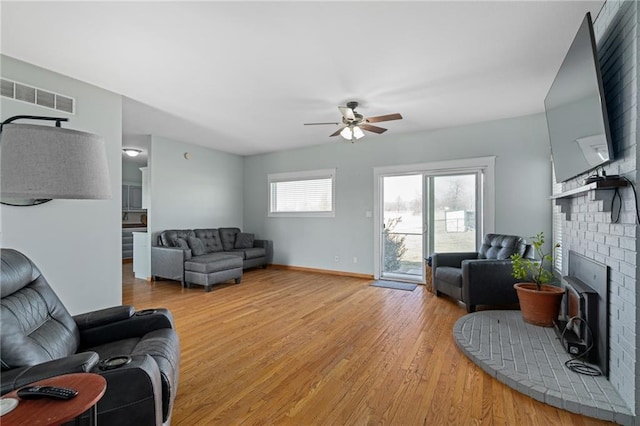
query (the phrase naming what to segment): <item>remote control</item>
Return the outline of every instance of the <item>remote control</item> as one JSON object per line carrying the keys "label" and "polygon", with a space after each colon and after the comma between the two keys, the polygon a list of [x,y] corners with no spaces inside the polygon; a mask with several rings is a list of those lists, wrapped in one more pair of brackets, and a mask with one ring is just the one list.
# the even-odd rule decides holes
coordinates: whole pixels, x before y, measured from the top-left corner
{"label": "remote control", "polygon": [[69,388],[48,386],[28,386],[17,391],[17,395],[22,399],[28,399],[51,398],[55,399],[68,400],[74,397],[78,394],[77,390]]}

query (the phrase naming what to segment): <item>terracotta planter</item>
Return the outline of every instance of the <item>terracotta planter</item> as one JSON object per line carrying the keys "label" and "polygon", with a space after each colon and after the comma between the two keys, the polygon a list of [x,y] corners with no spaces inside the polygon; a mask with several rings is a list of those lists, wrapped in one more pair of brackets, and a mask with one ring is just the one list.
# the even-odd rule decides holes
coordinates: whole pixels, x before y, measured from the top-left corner
{"label": "terracotta planter", "polygon": [[555,318],[557,319],[563,295],[565,294],[565,290],[559,287],[548,285],[542,285],[541,290],[537,290],[535,283],[519,283],[514,285],[514,287],[517,293],[523,318],[525,322],[535,325],[547,327],[553,327]]}

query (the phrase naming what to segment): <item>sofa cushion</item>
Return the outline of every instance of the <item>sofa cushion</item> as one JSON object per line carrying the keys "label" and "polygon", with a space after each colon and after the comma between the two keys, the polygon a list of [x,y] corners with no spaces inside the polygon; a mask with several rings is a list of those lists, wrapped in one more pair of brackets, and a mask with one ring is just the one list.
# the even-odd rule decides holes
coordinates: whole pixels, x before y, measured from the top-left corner
{"label": "sofa cushion", "polygon": [[190,246],[193,256],[201,256],[206,254],[207,253],[203,242],[198,238],[194,236],[195,237],[189,237],[188,240],[189,248]]}
{"label": "sofa cushion", "polygon": [[195,236],[194,230],[164,230],[159,236],[159,244],[163,246],[170,247],[176,247],[176,242],[177,238],[181,238],[188,242],[188,236]]}
{"label": "sofa cushion", "polygon": [[235,249],[227,253],[232,254],[236,254],[241,255],[245,259],[253,259],[262,257],[266,256],[266,249],[261,247],[242,249]]}
{"label": "sofa cushion", "polygon": [[453,267],[441,266],[437,268],[436,267],[435,278],[440,281],[443,281],[458,288],[462,288],[462,269]]}
{"label": "sofa cushion", "polygon": [[219,228],[219,232],[223,247],[224,251],[229,251],[233,250],[235,245],[236,235],[241,232],[239,228]]}
{"label": "sofa cushion", "polygon": [[202,256],[194,257],[189,261],[185,261],[184,265],[186,270],[195,272],[206,273],[218,272],[221,271],[238,268],[242,268],[243,264],[241,257],[229,254],[215,253],[210,253]]}
{"label": "sofa cushion", "polygon": [[495,234],[486,234],[484,238],[478,254],[478,259],[495,259],[502,260],[509,259],[511,255],[518,253],[523,256],[526,246],[524,239],[522,237],[509,235]]}
{"label": "sofa cushion", "polygon": [[236,235],[234,246],[235,249],[247,249],[253,247],[255,238],[255,234],[251,233],[245,233],[241,232]]}
{"label": "sofa cushion", "polygon": [[218,252],[223,251],[223,247],[222,243],[218,229],[197,229],[194,231],[196,237],[202,240],[205,246],[207,253]]}

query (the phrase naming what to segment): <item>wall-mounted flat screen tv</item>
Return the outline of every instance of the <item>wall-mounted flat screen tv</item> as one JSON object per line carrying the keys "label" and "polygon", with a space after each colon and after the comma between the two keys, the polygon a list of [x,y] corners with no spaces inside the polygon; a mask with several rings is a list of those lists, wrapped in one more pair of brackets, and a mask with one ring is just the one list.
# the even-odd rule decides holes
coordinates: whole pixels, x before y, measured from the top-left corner
{"label": "wall-mounted flat screen tv", "polygon": [[557,182],[563,182],[584,173],[592,170],[613,160],[613,152],[603,87],[590,12],[587,13],[568,51],[545,99],[545,109],[556,178]]}

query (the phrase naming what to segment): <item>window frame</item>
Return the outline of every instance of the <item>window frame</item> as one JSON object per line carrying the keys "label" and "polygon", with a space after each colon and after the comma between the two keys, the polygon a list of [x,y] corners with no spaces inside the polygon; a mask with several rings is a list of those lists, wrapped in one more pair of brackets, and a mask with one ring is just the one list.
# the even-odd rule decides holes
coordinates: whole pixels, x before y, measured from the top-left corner
{"label": "window frame", "polygon": [[[336,207],[336,168],[324,169],[304,171],[273,173],[267,175],[267,204],[267,209],[268,217],[335,217]],[[292,211],[282,212],[272,211],[272,184],[280,182],[304,181],[310,180],[327,179],[331,179],[331,211]]]}

